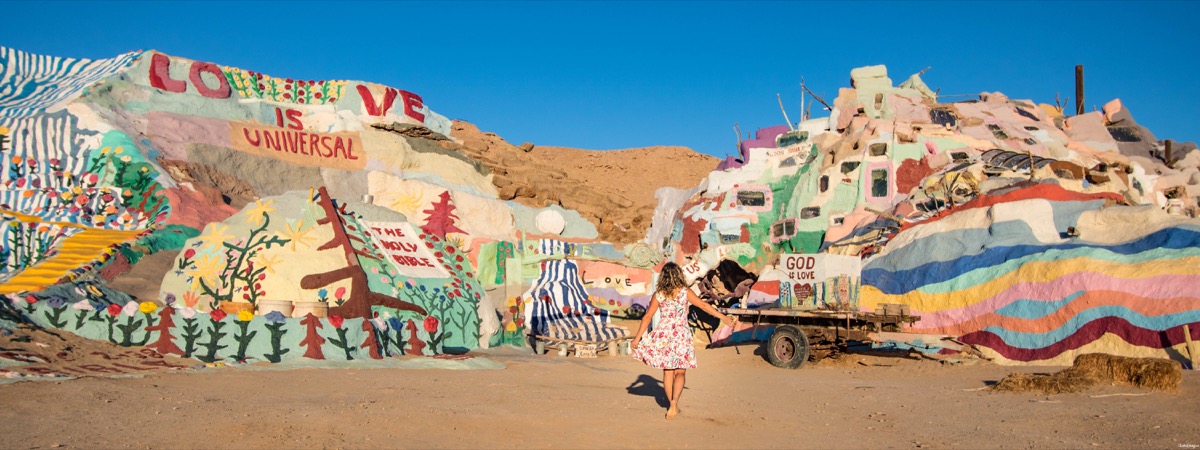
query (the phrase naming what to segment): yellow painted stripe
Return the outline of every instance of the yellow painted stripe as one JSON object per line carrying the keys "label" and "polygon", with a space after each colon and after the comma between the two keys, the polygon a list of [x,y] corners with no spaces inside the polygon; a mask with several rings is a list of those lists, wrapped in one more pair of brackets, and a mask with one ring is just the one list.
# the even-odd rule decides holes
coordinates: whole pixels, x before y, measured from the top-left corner
{"label": "yellow painted stripe", "polygon": [[[67,238],[61,245],[57,254],[21,272],[8,281],[0,285],[0,295],[28,291],[39,291],[63,278],[71,271],[98,258],[106,252],[110,251],[109,246],[126,242],[134,238],[145,230],[134,230],[130,231],[89,228],[76,224],[61,223],[60,225],[84,228],[81,232]],[[18,213],[5,212],[21,218]]]}

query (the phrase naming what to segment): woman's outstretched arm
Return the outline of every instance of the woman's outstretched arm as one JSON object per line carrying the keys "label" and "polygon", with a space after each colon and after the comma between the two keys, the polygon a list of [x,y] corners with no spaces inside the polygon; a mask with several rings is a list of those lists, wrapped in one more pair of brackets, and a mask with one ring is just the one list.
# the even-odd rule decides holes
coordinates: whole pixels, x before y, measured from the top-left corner
{"label": "woman's outstretched arm", "polygon": [[731,324],[735,323],[737,318],[733,318],[719,311],[710,304],[705,302],[693,293],[692,291],[688,290],[687,294],[687,298],[690,304],[718,318],[722,323]]}

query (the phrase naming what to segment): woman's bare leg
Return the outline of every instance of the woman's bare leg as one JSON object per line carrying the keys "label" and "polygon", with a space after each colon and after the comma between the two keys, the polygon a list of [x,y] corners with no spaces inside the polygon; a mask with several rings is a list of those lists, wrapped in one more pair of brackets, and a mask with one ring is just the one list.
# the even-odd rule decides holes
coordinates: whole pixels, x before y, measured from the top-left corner
{"label": "woman's bare leg", "polygon": [[663,369],[663,381],[665,394],[670,404],[674,405],[674,389],[673,385],[675,380],[675,369]]}
{"label": "woman's bare leg", "polygon": [[670,398],[670,406],[667,415],[668,418],[672,418],[679,413],[678,403],[685,385],[685,377],[686,369],[675,369],[673,375],[674,379],[672,383],[673,392]]}

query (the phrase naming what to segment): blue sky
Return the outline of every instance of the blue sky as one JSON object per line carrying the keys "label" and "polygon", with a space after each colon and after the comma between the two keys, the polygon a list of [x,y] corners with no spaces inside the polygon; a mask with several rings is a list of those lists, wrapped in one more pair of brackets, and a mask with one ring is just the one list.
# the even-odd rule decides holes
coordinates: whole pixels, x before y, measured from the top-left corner
{"label": "blue sky", "polygon": [[814,2],[338,2],[41,2],[5,3],[6,19],[0,29],[0,45],[56,56],[102,58],[137,49],[156,49],[169,54],[293,78],[366,80],[422,94],[428,107],[451,118],[467,120],[516,144],[523,142],[594,149],[611,149],[658,145],[680,145],[720,157],[735,150],[734,122],[745,132],[783,122],[775,96],[781,94],[793,122],[799,118],[799,78],[831,103],[854,67],[885,63],[895,84],[929,65],[924,81],[945,95],[1000,91],[1011,97],[1053,104],[1055,93],[1074,97],[1074,65],[1085,65],[1087,110],[1120,97],[1138,120],[1160,138],[1200,141],[1200,120],[1195,107],[1200,99],[1200,35],[1193,24],[1200,15],[1200,2],[979,2],[969,1],[836,3]]}

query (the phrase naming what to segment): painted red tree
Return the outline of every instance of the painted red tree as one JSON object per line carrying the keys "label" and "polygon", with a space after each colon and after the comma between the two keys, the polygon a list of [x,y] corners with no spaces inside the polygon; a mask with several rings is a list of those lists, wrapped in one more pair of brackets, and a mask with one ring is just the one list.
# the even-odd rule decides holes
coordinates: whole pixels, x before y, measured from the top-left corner
{"label": "painted red tree", "polygon": [[335,314],[345,318],[370,318],[372,313],[371,306],[376,305],[415,312],[422,315],[428,314],[425,309],[415,304],[401,300],[395,297],[374,292],[369,290],[367,276],[358,260],[359,256],[374,259],[379,259],[371,254],[355,248],[353,242],[365,244],[362,239],[347,233],[345,219],[340,215],[345,211],[339,212],[324,186],[319,189],[318,203],[324,211],[325,217],[317,222],[318,225],[331,225],[334,236],[316,250],[321,251],[337,248],[342,250],[347,263],[345,267],[325,272],[306,275],[300,280],[300,286],[305,289],[317,289],[345,279],[351,280],[350,292],[343,305],[330,307],[330,314]]}
{"label": "painted red tree", "polygon": [[171,354],[183,356],[183,352],[173,341],[174,337],[170,331],[175,325],[172,317],[175,312],[174,308],[168,305],[159,310],[159,314],[160,320],[158,324],[146,327],[145,331],[160,331],[157,340],[146,347],[156,350],[160,354]]}
{"label": "painted red tree", "polygon": [[382,359],[379,341],[376,338],[375,328],[369,320],[363,320],[362,325],[362,331],[366,332],[366,338],[360,348],[365,348],[369,349],[369,356],[373,359]]}
{"label": "painted red tree", "polygon": [[447,233],[453,232],[467,234],[455,225],[455,221],[459,218],[454,214],[455,207],[451,200],[449,191],[444,191],[440,196],[438,201],[433,203],[431,209],[423,210],[428,216],[425,223],[421,228],[425,233],[434,235],[444,239]]}
{"label": "painted red tree", "polygon": [[406,325],[406,329],[410,332],[409,347],[409,354],[416,355],[423,355],[423,350],[426,345],[418,336],[418,328],[413,320],[409,319]]}
{"label": "painted red tree", "polygon": [[323,327],[319,318],[310,312],[302,319],[300,323],[307,326],[307,330],[305,338],[301,341],[300,345],[305,346],[306,350],[304,357],[312,359],[323,360],[326,358],[323,354],[322,345],[327,341],[316,330]]}

